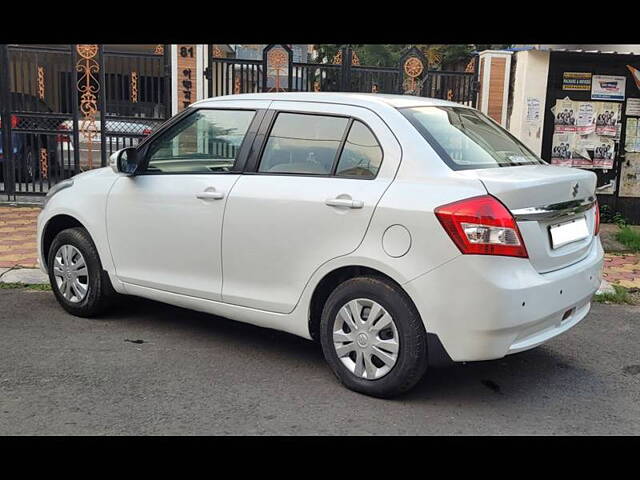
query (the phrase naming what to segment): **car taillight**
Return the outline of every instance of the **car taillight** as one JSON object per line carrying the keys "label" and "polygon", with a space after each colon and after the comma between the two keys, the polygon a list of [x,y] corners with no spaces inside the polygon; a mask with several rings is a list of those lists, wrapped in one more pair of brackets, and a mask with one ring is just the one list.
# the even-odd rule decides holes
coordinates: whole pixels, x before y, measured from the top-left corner
{"label": "car taillight", "polygon": [[600,229],[600,219],[599,204],[596,198],[595,207],[595,223],[594,236],[598,236]]}
{"label": "car taillight", "polygon": [[528,256],[525,246],[515,220],[507,208],[493,196],[485,195],[463,200],[437,207],[434,212],[448,234],[459,249],[464,254],[497,255],[527,258]]}
{"label": "car taillight", "polygon": [[[19,117],[15,116],[16,115],[11,115],[10,118],[11,124],[11,128],[15,128],[17,127],[20,120]],[[0,121],[0,128],[2,128],[1,118]]]}
{"label": "car taillight", "polygon": [[[69,142],[71,138],[67,135],[63,135],[59,134],[57,135],[56,136],[56,140],[58,143]],[[68,131],[69,129],[70,128],[63,124],[58,125],[58,130],[61,130]]]}

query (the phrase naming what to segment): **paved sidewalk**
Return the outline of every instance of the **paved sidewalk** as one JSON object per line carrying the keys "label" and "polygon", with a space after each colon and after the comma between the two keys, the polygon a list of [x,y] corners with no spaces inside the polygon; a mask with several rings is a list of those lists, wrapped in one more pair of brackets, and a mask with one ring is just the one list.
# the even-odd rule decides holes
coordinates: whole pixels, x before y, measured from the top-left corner
{"label": "paved sidewalk", "polygon": [[[37,249],[35,236],[37,216],[41,208],[36,207],[24,207],[0,206],[0,274],[3,269],[12,267],[37,268]],[[606,253],[603,277],[607,282],[629,288],[640,288],[640,254],[617,254]],[[20,272],[24,275],[28,272]],[[3,281],[7,281],[4,277]]]}
{"label": "paved sidewalk", "polygon": [[603,279],[610,283],[629,288],[640,288],[640,255],[636,254],[629,254],[617,255],[607,253],[605,256],[605,262],[603,272]]}
{"label": "paved sidewalk", "polygon": [[13,267],[18,266],[26,268],[35,268],[37,263],[37,249],[35,236],[36,232],[37,216],[41,209],[37,207],[24,207],[0,206],[0,268],[5,267]]}

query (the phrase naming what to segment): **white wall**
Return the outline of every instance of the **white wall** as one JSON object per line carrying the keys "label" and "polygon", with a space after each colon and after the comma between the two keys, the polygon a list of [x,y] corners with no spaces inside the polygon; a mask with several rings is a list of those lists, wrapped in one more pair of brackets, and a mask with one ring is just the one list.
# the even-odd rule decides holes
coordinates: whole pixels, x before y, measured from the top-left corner
{"label": "white wall", "polygon": [[[549,64],[549,52],[532,50],[516,52],[514,59],[516,63],[513,96],[513,103],[509,123],[509,131],[522,141],[537,155],[541,155],[544,116]],[[527,122],[527,98],[537,99],[540,103],[540,117],[538,122]]]}

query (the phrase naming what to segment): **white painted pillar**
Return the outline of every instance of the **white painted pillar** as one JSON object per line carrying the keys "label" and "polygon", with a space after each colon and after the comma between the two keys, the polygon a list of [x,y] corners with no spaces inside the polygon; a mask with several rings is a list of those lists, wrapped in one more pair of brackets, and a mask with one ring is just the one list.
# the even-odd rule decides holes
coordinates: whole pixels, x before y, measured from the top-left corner
{"label": "white painted pillar", "polygon": [[[193,69],[191,79],[193,83],[192,92],[190,102],[193,103],[197,101],[208,97],[208,92],[204,90],[208,87],[204,74],[204,71],[207,65],[207,60],[208,50],[207,45],[200,44],[186,45],[170,45],[171,53],[171,78],[172,100],[172,116],[182,110],[184,101],[185,101],[182,84],[184,79],[183,74],[179,67]],[[180,58],[179,47],[185,47],[193,48],[193,57]]]}
{"label": "white painted pillar", "polygon": [[177,60],[177,45],[171,43],[170,47],[171,57],[171,97],[172,101],[171,110],[171,114],[172,116],[178,113],[178,83]]}
{"label": "white painted pillar", "polygon": [[[510,118],[508,123],[510,132],[519,139],[537,155],[541,154],[545,112],[547,108],[546,101],[550,53],[547,51],[529,50],[516,53],[514,60],[516,64],[514,75],[514,87]],[[537,102],[539,106],[539,116],[537,120],[530,114],[529,105],[535,105]]]}

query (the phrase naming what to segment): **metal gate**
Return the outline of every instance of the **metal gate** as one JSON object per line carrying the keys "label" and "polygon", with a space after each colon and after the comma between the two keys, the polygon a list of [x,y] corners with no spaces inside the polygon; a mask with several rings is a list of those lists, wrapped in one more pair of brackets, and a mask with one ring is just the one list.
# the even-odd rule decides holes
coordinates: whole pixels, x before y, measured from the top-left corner
{"label": "metal gate", "polygon": [[476,107],[478,86],[477,56],[472,58],[465,72],[456,72],[429,70],[427,60],[422,52],[413,46],[402,57],[397,67],[362,66],[356,51],[349,47],[341,48],[335,55],[331,63],[292,62],[292,49],[287,45],[269,45],[263,50],[262,60],[251,59],[224,58],[221,50],[214,45],[209,45],[208,67],[205,71],[210,96],[275,91],[307,92],[316,91],[409,94],[450,100],[470,106]]}
{"label": "metal gate", "polygon": [[88,169],[105,166],[109,155],[114,151],[137,143],[170,116],[170,74],[168,50],[164,45],[158,45],[153,53],[127,52],[97,44],[43,46],[0,45],[0,163],[0,194],[11,201],[20,196],[42,196],[56,183]]}

